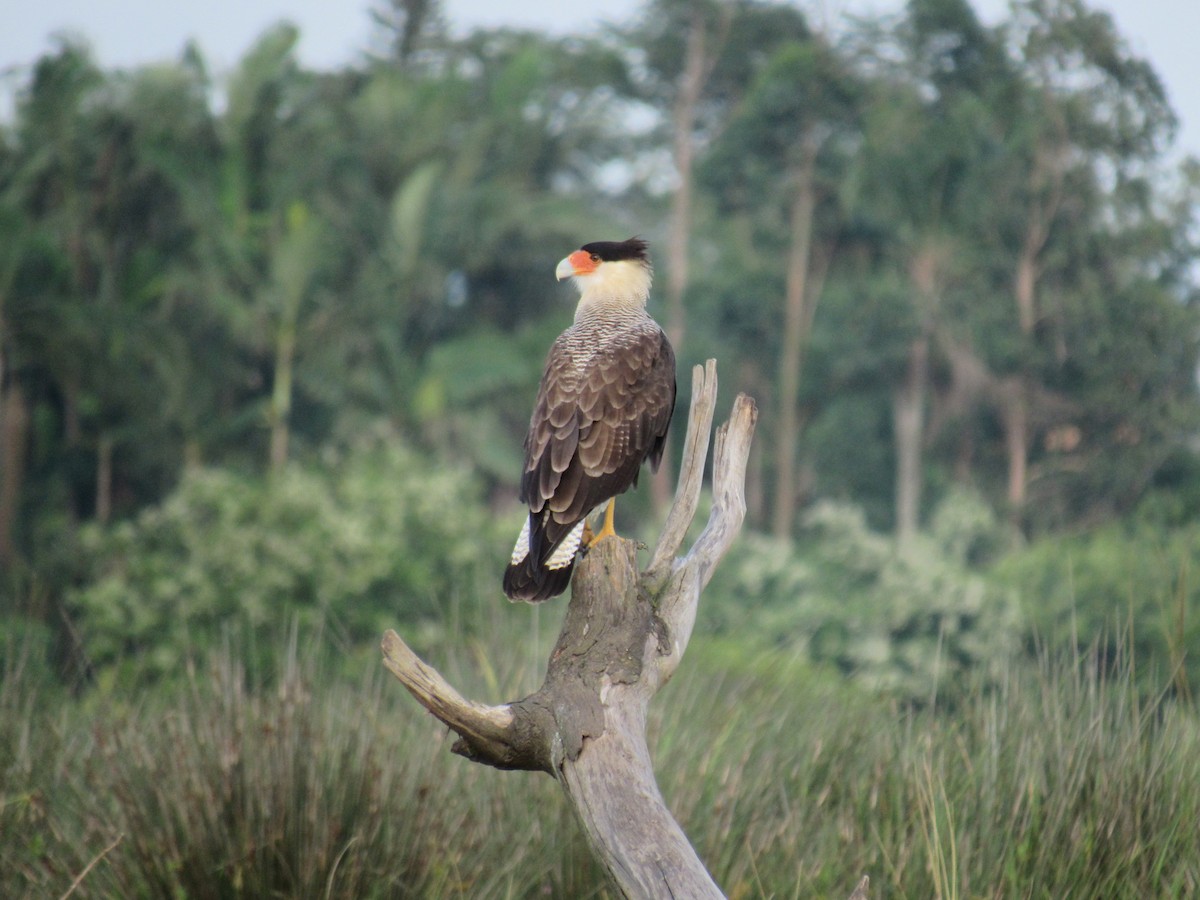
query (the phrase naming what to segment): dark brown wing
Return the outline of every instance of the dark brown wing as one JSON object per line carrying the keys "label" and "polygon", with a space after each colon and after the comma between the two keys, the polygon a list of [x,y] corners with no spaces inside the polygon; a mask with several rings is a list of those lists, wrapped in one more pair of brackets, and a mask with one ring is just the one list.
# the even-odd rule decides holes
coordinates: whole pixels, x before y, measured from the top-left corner
{"label": "dark brown wing", "polygon": [[657,468],[674,407],[676,391],[674,353],[664,334],[657,328],[634,330],[612,342],[582,373],[575,362],[577,350],[567,332],[556,342],[549,355],[526,441],[526,460],[520,496],[529,506],[536,526],[531,532],[530,561],[544,561],[575,524],[601,504],[637,483],[640,466],[647,459]]}

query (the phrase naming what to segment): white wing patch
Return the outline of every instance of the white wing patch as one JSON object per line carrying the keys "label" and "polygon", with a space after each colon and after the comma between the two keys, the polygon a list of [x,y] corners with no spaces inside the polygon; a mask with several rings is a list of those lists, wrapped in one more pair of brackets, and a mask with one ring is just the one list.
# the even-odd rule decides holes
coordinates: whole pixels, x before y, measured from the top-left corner
{"label": "white wing patch", "polygon": [[[546,568],[552,570],[562,569],[572,563],[580,545],[586,520],[581,520],[564,539],[555,550],[546,562]],[[524,560],[529,554],[530,528],[530,520],[527,516],[511,555],[510,564],[515,566]]]}
{"label": "white wing patch", "polygon": [[586,520],[581,520],[556,549],[547,561],[546,568],[552,570],[562,569],[572,563],[580,544]]}
{"label": "white wing patch", "polygon": [[530,523],[529,516],[526,515],[523,526],[513,550],[511,558],[511,565],[516,565],[526,558],[529,552]]}

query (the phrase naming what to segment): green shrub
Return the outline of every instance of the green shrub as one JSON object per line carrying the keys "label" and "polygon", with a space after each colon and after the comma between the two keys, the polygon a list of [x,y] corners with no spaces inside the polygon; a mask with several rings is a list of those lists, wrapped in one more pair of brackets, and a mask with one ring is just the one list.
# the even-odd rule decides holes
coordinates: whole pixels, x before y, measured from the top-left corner
{"label": "green shrub", "polygon": [[951,494],[935,514],[929,530],[901,549],[890,537],[869,530],[859,508],[826,502],[818,505],[807,515],[803,535],[794,543],[748,534],[717,572],[702,611],[702,622],[711,634],[734,634],[771,645],[792,647],[816,663],[830,663],[859,680],[908,699],[925,700],[938,693],[955,693],[955,684],[971,671],[996,676],[1020,648],[1021,622],[1012,592],[998,589],[968,564],[992,553],[1000,541],[1000,529],[985,504],[967,495]]}
{"label": "green shrub", "polygon": [[1200,569],[1200,523],[1173,528],[1142,518],[1109,525],[1080,535],[1045,538],[1001,560],[993,569],[993,579],[1017,590],[1030,630],[1030,640],[1044,643],[1054,649],[1069,651],[1100,645],[1109,666],[1128,651],[1139,677],[1150,690],[1172,681],[1177,690],[1194,696],[1200,685]]}
{"label": "green shrub", "polygon": [[184,660],[234,625],[251,652],[276,645],[284,626],[295,623],[305,632],[320,626],[345,644],[377,639],[383,629],[398,622],[445,616],[444,604],[491,587],[499,602],[503,536],[480,501],[478,485],[462,470],[434,466],[395,440],[382,439],[366,443],[341,457],[327,457],[320,466],[292,464],[268,480],[214,468],[189,472],[168,500],[129,521],[106,528],[91,527],[82,534],[90,576],[67,596],[92,667],[111,678],[126,670],[147,678],[181,671]]}

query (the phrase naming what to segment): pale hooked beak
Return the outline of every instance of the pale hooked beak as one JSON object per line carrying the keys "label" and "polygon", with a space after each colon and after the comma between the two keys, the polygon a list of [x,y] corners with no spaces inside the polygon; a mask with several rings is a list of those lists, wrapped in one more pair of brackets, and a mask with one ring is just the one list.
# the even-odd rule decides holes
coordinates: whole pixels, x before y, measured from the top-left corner
{"label": "pale hooked beak", "polygon": [[567,278],[574,276],[576,272],[569,256],[562,259],[557,265],[555,271],[556,280],[561,281]]}

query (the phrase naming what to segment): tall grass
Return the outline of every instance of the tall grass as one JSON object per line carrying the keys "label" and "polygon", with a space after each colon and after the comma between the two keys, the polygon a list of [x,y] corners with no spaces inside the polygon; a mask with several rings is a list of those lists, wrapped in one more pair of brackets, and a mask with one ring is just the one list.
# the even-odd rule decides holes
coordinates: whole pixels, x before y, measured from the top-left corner
{"label": "tall grass", "polygon": [[871,874],[873,896],[912,898],[1023,897],[1133,898],[1194,896],[1200,887],[1200,723],[1193,708],[1162,699],[1147,701],[1138,694],[1128,666],[1109,676],[1091,660],[1043,661],[1031,672],[1013,672],[998,688],[969,690],[951,711],[913,710],[866,697],[784,665],[719,681],[706,673],[684,681],[674,699],[660,706],[664,720],[658,751],[665,792],[725,889],[735,896],[813,897],[841,895],[861,871]]}
{"label": "tall grass", "polygon": [[29,722],[28,738],[5,741],[13,762],[4,766],[0,820],[0,897],[59,896],[102,849],[118,842],[89,872],[76,897],[455,897],[588,896],[602,880],[549,779],[504,777],[448,754],[448,736],[375,664],[358,683],[326,674],[336,668],[324,652],[293,650],[271,687],[249,690],[247,674],[226,648],[178,690],[130,704],[107,700],[39,710],[39,701],[5,690],[3,716]]}
{"label": "tall grass", "polygon": [[[733,898],[844,896],[864,871],[872,876],[872,896],[906,898],[1048,897],[1129,898],[1188,896],[1200,890],[1200,725],[1193,709],[1139,697],[1127,668],[1108,678],[1080,659],[1013,674],[999,689],[969,691],[952,712],[903,709],[778,656],[747,660],[719,645],[696,643],[675,680],[655,701],[652,748],[664,793],[719,883]],[[78,879],[74,897],[602,897],[610,895],[556,786],[545,776],[489,770],[448,754],[450,739],[370,658],[356,681],[319,651],[293,648],[271,687],[254,688],[230,649],[217,653],[179,688],[130,702],[98,697],[69,701],[13,669],[0,689],[0,897],[60,897]],[[466,644],[436,660],[468,693],[491,701],[520,695],[536,682],[541,663],[500,628],[491,640]]]}

